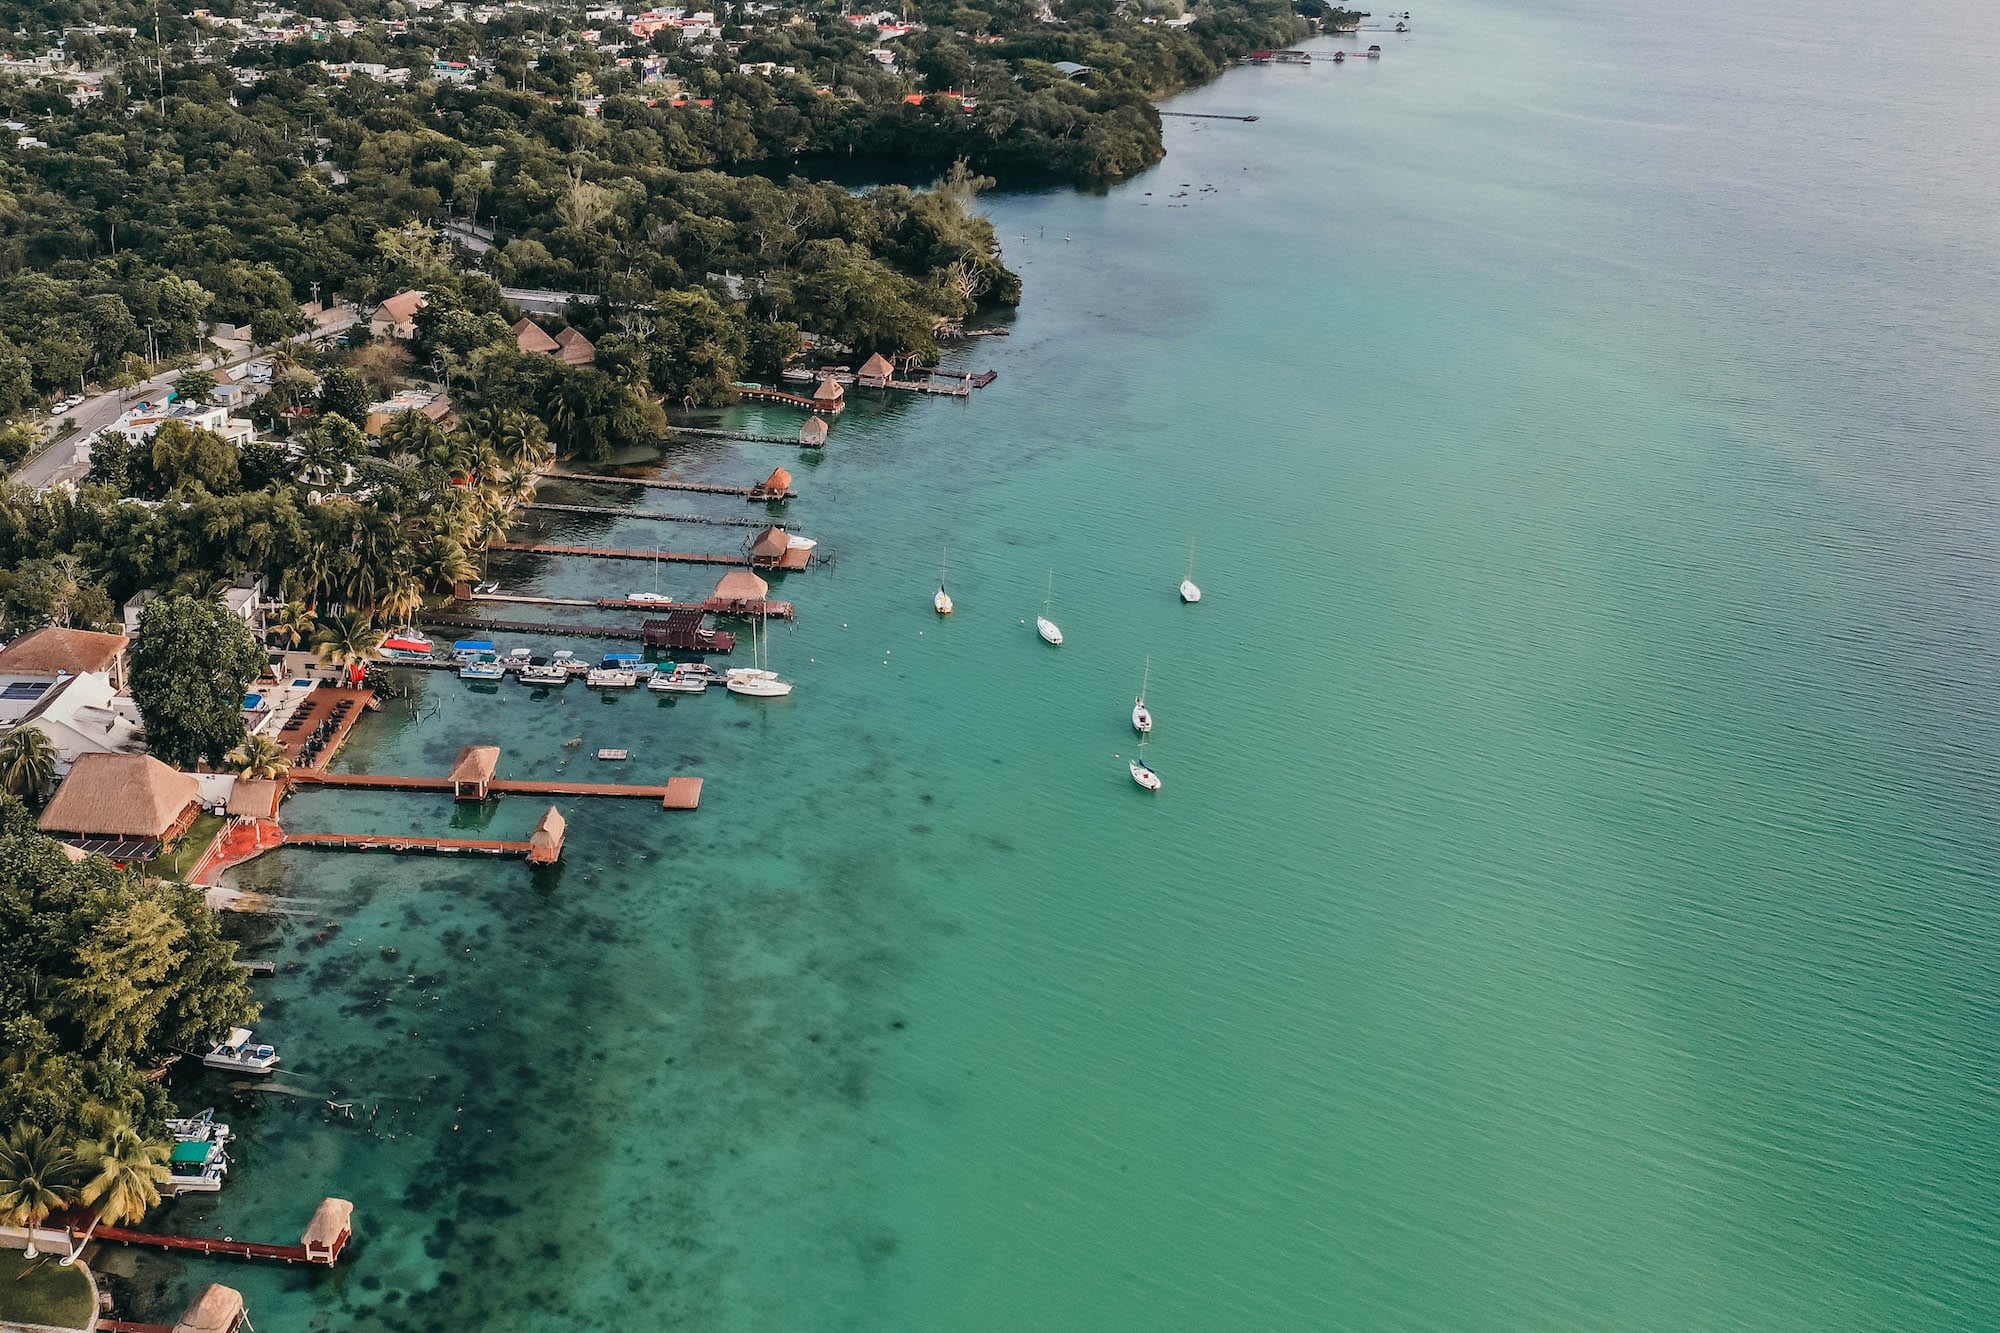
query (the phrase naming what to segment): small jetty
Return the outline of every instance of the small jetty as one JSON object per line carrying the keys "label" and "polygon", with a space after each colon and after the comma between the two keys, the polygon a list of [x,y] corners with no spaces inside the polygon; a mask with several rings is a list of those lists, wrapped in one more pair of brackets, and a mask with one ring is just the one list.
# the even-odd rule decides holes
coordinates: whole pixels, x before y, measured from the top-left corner
{"label": "small jetty", "polygon": [[666,563],[748,567],[752,563],[749,557],[740,555],[604,548],[551,544],[511,542],[490,542],[488,549],[526,552],[535,554],[573,556],[612,560],[644,561]]}
{"label": "small jetty", "polygon": [[275,735],[293,769],[322,766],[333,757],[375,698],[373,691],[364,687],[321,685],[310,692],[305,701],[297,707]]}
{"label": "small jetty", "polygon": [[1216,113],[1179,112],[1162,110],[1157,113],[1164,117],[1186,118],[1253,123],[1261,119],[1257,114],[1240,115]]}
{"label": "small jetty", "polygon": [[[442,613],[423,613],[420,621],[426,626],[457,629],[473,629],[490,632],[530,634],[638,642],[644,636],[640,627],[482,619],[471,616]],[[395,666],[434,666],[440,669],[457,669],[457,662],[440,660],[432,663],[405,661],[394,663]]]}
{"label": "small jetty", "polygon": [[639,510],[618,507],[536,501],[520,506],[527,510],[609,517],[643,519],[666,522],[753,528],[766,527],[765,520],[754,518],[738,518]]}
{"label": "small jetty", "polygon": [[308,1224],[298,1245],[282,1245],[229,1239],[146,1232],[123,1227],[99,1224],[93,1232],[95,1240],[190,1252],[219,1257],[274,1260],[289,1263],[309,1263],[333,1266],[352,1236],[352,1203],[342,1199],[324,1198]]}
{"label": "small jetty", "polygon": [[[588,797],[657,799],[665,809],[688,810],[698,808],[703,780],[695,777],[672,777],[662,784],[608,784],[532,779],[498,779],[495,774],[501,750],[496,746],[468,745],[462,748],[450,772],[442,777],[415,775],[332,773],[310,770],[292,775],[293,784],[303,786],[451,793],[455,800],[477,802],[492,796],[511,794]],[[402,840],[412,845],[432,840],[394,835],[382,840],[384,845]]]}
{"label": "small jetty", "polygon": [[809,411],[836,412],[843,410],[844,404],[841,400],[822,401],[773,388],[743,384],[731,386],[738,396],[747,400],[770,402],[802,408]]}
{"label": "small jetty", "polygon": [[551,806],[528,840],[517,841],[431,837],[405,834],[381,835],[286,832],[283,845],[340,850],[385,850],[397,853],[419,853],[453,855],[486,855],[524,858],[531,864],[553,864],[560,859],[567,825],[557,808]]}
{"label": "small jetty", "polygon": [[550,469],[540,474],[547,479],[587,483],[625,485],[680,492],[739,496],[754,502],[771,502],[794,498],[797,493],[789,488],[789,474],[780,469],[775,475],[785,476],[784,487],[774,487],[771,481],[749,486],[739,486],[673,481],[655,477],[636,477],[607,473],[589,473]]}
{"label": "small jetty", "polygon": [[[759,615],[788,620],[795,615],[795,607],[789,602],[765,601],[762,607],[744,611],[736,600],[712,598],[697,602],[654,601],[636,602],[626,599],[589,599],[511,594],[472,594],[467,601],[486,603],[659,611],[669,608],[698,609],[710,614]],[[463,628],[490,629],[525,633],[576,634],[583,637],[631,639],[641,636],[629,627],[572,628],[555,624],[483,620],[450,613],[425,613],[424,623]]]}
{"label": "small jetty", "polygon": [[671,429],[677,434],[707,438],[714,438],[745,442],[776,444],[808,449],[825,449],[827,436],[823,433],[808,434],[803,432],[791,435],[760,433],[718,428],[705,428],[674,425]]}
{"label": "small jetty", "polygon": [[1311,64],[1313,57],[1310,52],[1300,49],[1254,51],[1244,58],[1247,64]]}

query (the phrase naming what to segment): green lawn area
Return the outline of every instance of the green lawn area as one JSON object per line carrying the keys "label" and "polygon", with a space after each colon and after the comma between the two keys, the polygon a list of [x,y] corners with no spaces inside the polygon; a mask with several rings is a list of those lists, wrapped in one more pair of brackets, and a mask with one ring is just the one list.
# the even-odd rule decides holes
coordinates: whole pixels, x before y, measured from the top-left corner
{"label": "green lawn area", "polygon": [[183,880],[227,823],[224,817],[204,813],[198,816],[187,832],[164,854],[146,863],[142,869],[156,879]]}
{"label": "green lawn area", "polygon": [[88,1327],[93,1311],[91,1285],[82,1266],[61,1267],[60,1252],[27,1262],[19,1250],[0,1250],[0,1325],[11,1322],[77,1329]]}

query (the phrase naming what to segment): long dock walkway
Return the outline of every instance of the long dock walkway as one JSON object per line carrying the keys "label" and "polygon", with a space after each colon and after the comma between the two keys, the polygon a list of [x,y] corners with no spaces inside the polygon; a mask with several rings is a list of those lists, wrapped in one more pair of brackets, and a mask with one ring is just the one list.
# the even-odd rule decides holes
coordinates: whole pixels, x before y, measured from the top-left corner
{"label": "long dock walkway", "polygon": [[492,542],[487,549],[528,552],[537,554],[591,557],[601,559],[644,561],[667,563],[751,567],[750,557],[738,555],[602,548],[552,544],[509,542]]}
{"label": "long dock walkway", "polygon": [[813,398],[790,393],[775,389],[738,384],[731,386],[738,396],[746,400],[773,402],[826,414],[838,413],[844,406],[843,402],[822,403]]}
{"label": "long dock walkway", "polygon": [[283,837],[283,845],[354,850],[387,850],[400,853],[421,852],[444,854],[485,854],[499,856],[528,856],[535,850],[530,842],[477,839],[440,838],[402,834],[384,835],[286,832]]}
{"label": "long dock walkway", "polygon": [[[663,784],[608,784],[530,779],[491,779],[485,784],[490,793],[588,797],[658,799],[666,809],[691,810],[698,807],[704,779],[694,777],[673,777]],[[455,788],[450,778],[415,775],[332,773],[309,770],[293,774],[295,783],[314,786],[451,793]],[[436,839],[410,838],[404,840],[414,844]],[[385,846],[396,841],[396,836],[382,839]],[[287,843],[295,840],[293,835],[287,834]]]}
{"label": "long dock walkway", "polygon": [[755,502],[779,501],[796,497],[796,490],[787,490],[780,495],[769,491],[761,485],[739,486],[672,481],[660,478],[646,478],[607,474],[596,474],[550,469],[540,474],[548,479],[589,483],[636,486],[646,488],[695,493],[739,496]]}
{"label": "long dock walkway", "polygon": [[709,438],[718,438],[738,441],[784,445],[806,449],[825,449],[826,440],[805,440],[796,435],[767,434],[718,428],[702,428],[682,426],[673,426],[672,430],[678,434]]}
{"label": "long dock walkway", "polygon": [[545,511],[608,517],[634,518],[668,522],[751,528],[767,527],[767,520],[754,518],[735,518],[638,510],[613,506],[600,506],[536,501],[520,506],[531,511]]}
{"label": "long dock walkway", "polygon": [[[589,599],[506,594],[473,594],[472,601],[482,603],[639,610],[651,612],[696,609],[712,614],[761,614],[770,618],[791,619],[795,612],[794,604],[767,600],[761,613],[745,613],[735,604],[712,598],[700,602],[650,601],[641,602],[616,598]],[[476,628],[501,628],[520,632],[577,633],[589,637],[619,638],[638,637],[638,631],[614,629],[597,632],[556,625],[498,622],[448,613],[444,615],[427,614],[424,618],[427,623]]]}
{"label": "long dock walkway", "polygon": [[288,1263],[321,1262],[308,1259],[304,1245],[278,1245],[221,1238],[197,1237],[145,1232],[101,1224],[94,1230],[94,1239],[172,1250],[191,1251],[212,1256],[275,1260]]}

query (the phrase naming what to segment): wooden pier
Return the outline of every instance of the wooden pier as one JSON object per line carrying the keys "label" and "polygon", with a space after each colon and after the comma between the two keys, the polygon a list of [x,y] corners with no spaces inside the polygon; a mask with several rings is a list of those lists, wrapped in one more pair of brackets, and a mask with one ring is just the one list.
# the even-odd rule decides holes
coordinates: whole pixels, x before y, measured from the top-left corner
{"label": "wooden pier", "polygon": [[[202,1237],[150,1232],[99,1223],[94,1229],[95,1240],[233,1258],[274,1260],[287,1263],[308,1263],[334,1266],[352,1237],[352,1204],[342,1199],[323,1199],[305,1228],[299,1245],[281,1245],[214,1237]],[[90,1215],[88,1210],[75,1210],[74,1216],[82,1218],[87,1226]]]}
{"label": "wooden pier", "polygon": [[[731,387],[739,397],[747,400],[773,402],[823,414],[837,413],[843,409],[844,403],[838,400],[822,402],[814,398],[789,393],[781,390],[737,384]],[[794,438],[790,443],[798,443]]]}
{"label": "wooden pier", "polygon": [[527,857],[535,851],[534,845],[526,841],[442,838],[403,834],[375,835],[286,832],[283,845],[328,849],[359,850],[386,850],[399,853],[478,854]]}
{"label": "wooden pier", "polygon": [[659,478],[646,478],[607,474],[582,473],[563,470],[544,470],[541,475],[551,480],[636,486],[646,488],[695,493],[739,496],[757,503],[772,502],[794,498],[797,491],[787,489],[781,494],[771,492],[761,485],[737,486],[672,481]]}
{"label": "wooden pier", "polygon": [[745,442],[776,444],[805,449],[823,449],[827,446],[825,440],[806,440],[796,434],[786,435],[758,433],[716,428],[702,428],[682,426],[672,426],[671,430],[678,434],[709,438],[717,438]]}
{"label": "wooden pier", "polygon": [[[470,601],[483,603],[640,610],[658,612],[676,609],[699,609],[711,614],[742,614],[733,603],[711,598],[699,602],[655,601],[635,602],[628,599],[587,599],[504,594],[473,594]],[[622,638],[633,637],[636,632],[620,628],[588,633],[556,625],[532,625],[480,620],[450,614],[443,616],[425,615],[427,622],[458,627],[512,629],[519,632],[578,633],[585,637]],[[771,618],[790,619],[796,611],[790,602],[767,601],[761,614]]]}
{"label": "wooden pier", "polygon": [[[666,810],[694,810],[699,804],[704,779],[693,777],[673,777],[663,784],[607,784],[529,779],[489,779],[486,784],[487,793],[632,799],[657,799]],[[295,785],[342,788],[452,793],[455,787],[452,778],[411,775],[331,773],[309,770],[291,775]],[[443,840],[394,835],[376,839],[386,846],[400,841],[412,845]],[[288,844],[296,839],[287,834]]]}
{"label": "wooden pier", "polygon": [[[657,622],[649,620],[636,627],[481,619],[466,615],[426,613],[420,618],[425,625],[456,629],[649,643],[656,632],[651,628]],[[725,653],[733,650],[736,640],[734,635],[725,631],[711,631],[707,641],[695,641],[680,650]],[[654,602],[637,603],[622,602],[601,604],[673,614],[684,612],[699,616],[707,612],[708,607]],[[457,669],[456,662],[437,662],[439,668]],[[425,666],[429,664],[418,662],[404,662],[397,665]],[[659,646],[681,647],[680,643]]]}
{"label": "wooden pier", "polygon": [[1248,123],[1256,122],[1261,118],[1257,115],[1235,115],[1215,113],[1201,113],[1164,111],[1157,112],[1161,116],[1243,122]]}
{"label": "wooden pier", "polygon": [[565,545],[511,542],[492,542],[487,549],[525,552],[534,554],[576,556],[602,559],[719,566],[750,567],[752,562],[748,556],[713,553],[696,553],[588,547]]}
{"label": "wooden pier", "polygon": [[535,501],[520,507],[530,511],[545,511],[608,517],[634,518],[668,522],[751,528],[761,528],[768,525],[765,519],[723,517],[678,513],[666,513],[615,507]]}
{"label": "wooden pier", "polygon": [[[845,371],[812,371],[788,370],[782,373],[786,379],[798,381],[828,379],[845,386],[874,387],[951,397],[969,397],[973,388],[982,387],[997,378],[997,372],[990,371],[973,374],[930,372],[934,380],[909,380],[893,379],[863,381],[856,373]],[[955,381],[951,383],[935,383],[939,379]]]}
{"label": "wooden pier", "polygon": [[[296,769],[325,764],[332,759],[374,699],[372,690],[347,686],[333,687],[323,685],[312,690],[273,736],[284,751],[286,760]],[[303,758],[303,751],[322,722],[331,723],[331,730],[311,759]]]}

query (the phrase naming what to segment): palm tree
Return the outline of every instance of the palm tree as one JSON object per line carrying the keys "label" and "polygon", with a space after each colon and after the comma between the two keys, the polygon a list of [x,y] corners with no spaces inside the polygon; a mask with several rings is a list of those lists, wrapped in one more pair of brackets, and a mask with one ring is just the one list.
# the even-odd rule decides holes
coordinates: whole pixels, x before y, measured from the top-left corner
{"label": "palm tree", "polygon": [[287,603],[269,627],[269,636],[287,648],[295,648],[310,637],[315,625],[315,614],[312,608],[304,602],[295,600]]}
{"label": "palm tree", "polygon": [[50,1215],[69,1205],[75,1197],[76,1158],[41,1127],[25,1123],[16,1127],[0,1145],[0,1223],[30,1229],[25,1258],[34,1259],[33,1229]]}
{"label": "palm tree", "polygon": [[56,747],[46,734],[34,725],[18,727],[0,743],[0,788],[25,801],[36,802],[54,779],[59,757]]}
{"label": "palm tree", "polygon": [[281,745],[267,736],[251,734],[228,758],[236,766],[242,777],[255,780],[270,780],[282,777],[289,770],[289,762]]}
{"label": "palm tree", "polygon": [[139,1220],[160,1201],[159,1186],[170,1177],[167,1146],[144,1139],[124,1115],[115,1115],[100,1139],[82,1144],[77,1155],[81,1170],[89,1176],[80,1189],[81,1201],[93,1206],[95,1214],[83,1239],[62,1262],[71,1265],[100,1221],[116,1226]]}
{"label": "palm tree", "polygon": [[350,612],[323,624],[314,637],[315,654],[321,665],[347,667],[365,663],[379,654],[385,634],[374,626],[370,617],[360,612]]}

